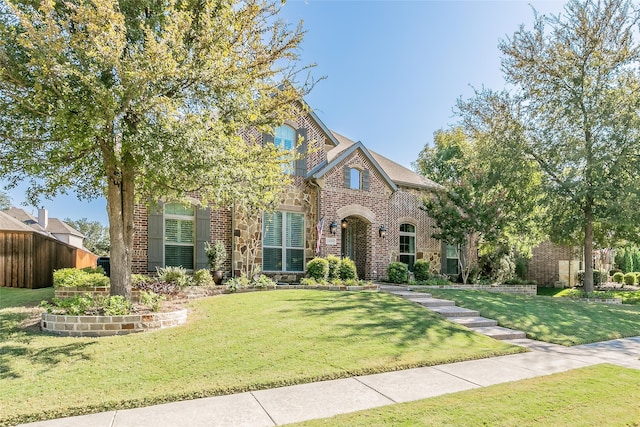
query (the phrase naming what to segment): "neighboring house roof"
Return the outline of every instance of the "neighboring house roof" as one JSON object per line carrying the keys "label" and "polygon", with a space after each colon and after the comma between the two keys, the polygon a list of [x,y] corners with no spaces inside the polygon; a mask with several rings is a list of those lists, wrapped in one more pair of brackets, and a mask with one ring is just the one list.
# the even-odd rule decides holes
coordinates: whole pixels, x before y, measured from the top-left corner
{"label": "neighboring house roof", "polygon": [[33,232],[33,228],[29,227],[19,220],[8,214],[4,211],[0,211],[0,231],[10,231]]}
{"label": "neighboring house roof", "polygon": [[327,153],[327,164],[319,167],[316,171],[312,171],[311,176],[315,176],[320,171],[326,168],[330,168],[343,159],[347,151],[352,152],[354,146],[359,144],[365,153],[369,155],[375,161],[371,162],[378,167],[380,172],[384,176],[396,186],[398,185],[417,188],[436,190],[442,188],[440,185],[393,161],[377,153],[367,149],[363,146],[361,142],[356,142],[334,131],[332,132],[339,144]]}
{"label": "neighboring house roof", "polygon": [[3,211],[6,214],[14,218],[33,229],[42,233],[46,233],[45,229],[39,225],[37,219],[24,210],[16,207],[12,207]]}
{"label": "neighboring house roof", "polygon": [[81,233],[75,229],[64,222],[56,218],[49,218],[48,223],[46,230],[53,234],[67,234],[76,236],[84,238],[85,236]]}

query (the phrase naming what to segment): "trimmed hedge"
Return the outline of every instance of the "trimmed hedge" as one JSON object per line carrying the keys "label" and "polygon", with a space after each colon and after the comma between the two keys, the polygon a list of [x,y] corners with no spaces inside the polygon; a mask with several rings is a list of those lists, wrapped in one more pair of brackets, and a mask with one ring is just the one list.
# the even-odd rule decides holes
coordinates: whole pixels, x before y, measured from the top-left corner
{"label": "trimmed hedge", "polygon": [[329,275],[329,261],[324,258],[317,257],[310,260],[307,264],[307,275],[315,280],[315,281],[326,280]]}
{"label": "trimmed hedge", "polygon": [[427,280],[431,277],[430,270],[430,263],[425,260],[417,260],[414,264],[414,275],[416,281],[422,281]]}
{"label": "trimmed hedge", "polygon": [[398,262],[394,262],[389,264],[387,272],[388,280],[393,283],[407,283],[409,278],[408,265],[404,263]]}

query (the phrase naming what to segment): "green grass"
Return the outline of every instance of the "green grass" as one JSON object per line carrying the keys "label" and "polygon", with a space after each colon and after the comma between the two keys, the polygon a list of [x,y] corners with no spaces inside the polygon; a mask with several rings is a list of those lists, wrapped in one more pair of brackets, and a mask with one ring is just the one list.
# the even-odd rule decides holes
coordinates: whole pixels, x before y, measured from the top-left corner
{"label": "green grass", "polygon": [[609,365],[598,365],[562,373],[451,394],[424,400],[387,406],[294,425],[299,426],[350,426],[508,426],[637,426],[640,419],[640,407],[637,400],[640,393],[640,371]]}
{"label": "green grass", "polygon": [[567,299],[542,296],[525,296],[474,291],[431,289],[425,292],[431,293],[434,297],[454,300],[458,306],[478,310],[482,316],[497,320],[501,326],[519,330],[526,332],[528,338],[567,346],[640,335],[640,306],[632,305],[615,305],[577,301]]}
{"label": "green grass", "polygon": [[0,346],[0,425],[201,397],[420,366],[432,365],[524,351],[518,348],[471,332],[398,297],[382,293],[348,293],[317,291],[287,291],[247,293],[201,299],[190,304],[189,320],[185,326],[155,332],[103,338],[70,338],[44,335],[24,324],[30,311],[17,305],[40,300],[43,296],[31,297],[17,294],[31,291],[9,289],[2,292]]}
{"label": "green grass", "polygon": [[[617,290],[609,290],[607,291],[613,295],[611,296],[622,298],[623,304],[640,305],[640,291],[628,291],[616,289]],[[539,287],[537,293],[538,296],[550,296],[558,298],[559,297],[568,297],[571,290],[570,288],[560,289],[562,288],[543,287]]]}

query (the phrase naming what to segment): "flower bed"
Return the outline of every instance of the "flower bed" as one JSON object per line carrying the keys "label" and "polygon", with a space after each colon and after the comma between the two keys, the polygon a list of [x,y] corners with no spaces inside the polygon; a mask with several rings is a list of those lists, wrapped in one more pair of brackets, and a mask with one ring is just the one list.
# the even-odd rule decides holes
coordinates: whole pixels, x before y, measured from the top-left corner
{"label": "flower bed", "polygon": [[105,336],[122,335],[153,330],[157,330],[180,325],[185,323],[187,318],[187,309],[181,309],[176,311],[166,312],[124,315],[120,316],[81,316],[61,315],[42,313],[41,327],[43,331],[63,336],[101,337]]}

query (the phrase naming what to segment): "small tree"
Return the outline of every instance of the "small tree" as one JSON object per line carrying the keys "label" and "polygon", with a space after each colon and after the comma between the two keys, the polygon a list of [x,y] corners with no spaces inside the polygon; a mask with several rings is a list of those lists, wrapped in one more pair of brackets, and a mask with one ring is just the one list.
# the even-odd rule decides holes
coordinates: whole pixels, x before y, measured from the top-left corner
{"label": "small tree", "polygon": [[217,271],[221,271],[227,258],[227,253],[226,248],[224,242],[218,240],[212,245],[208,242],[204,242],[204,247],[208,260],[210,266],[212,270]]}

